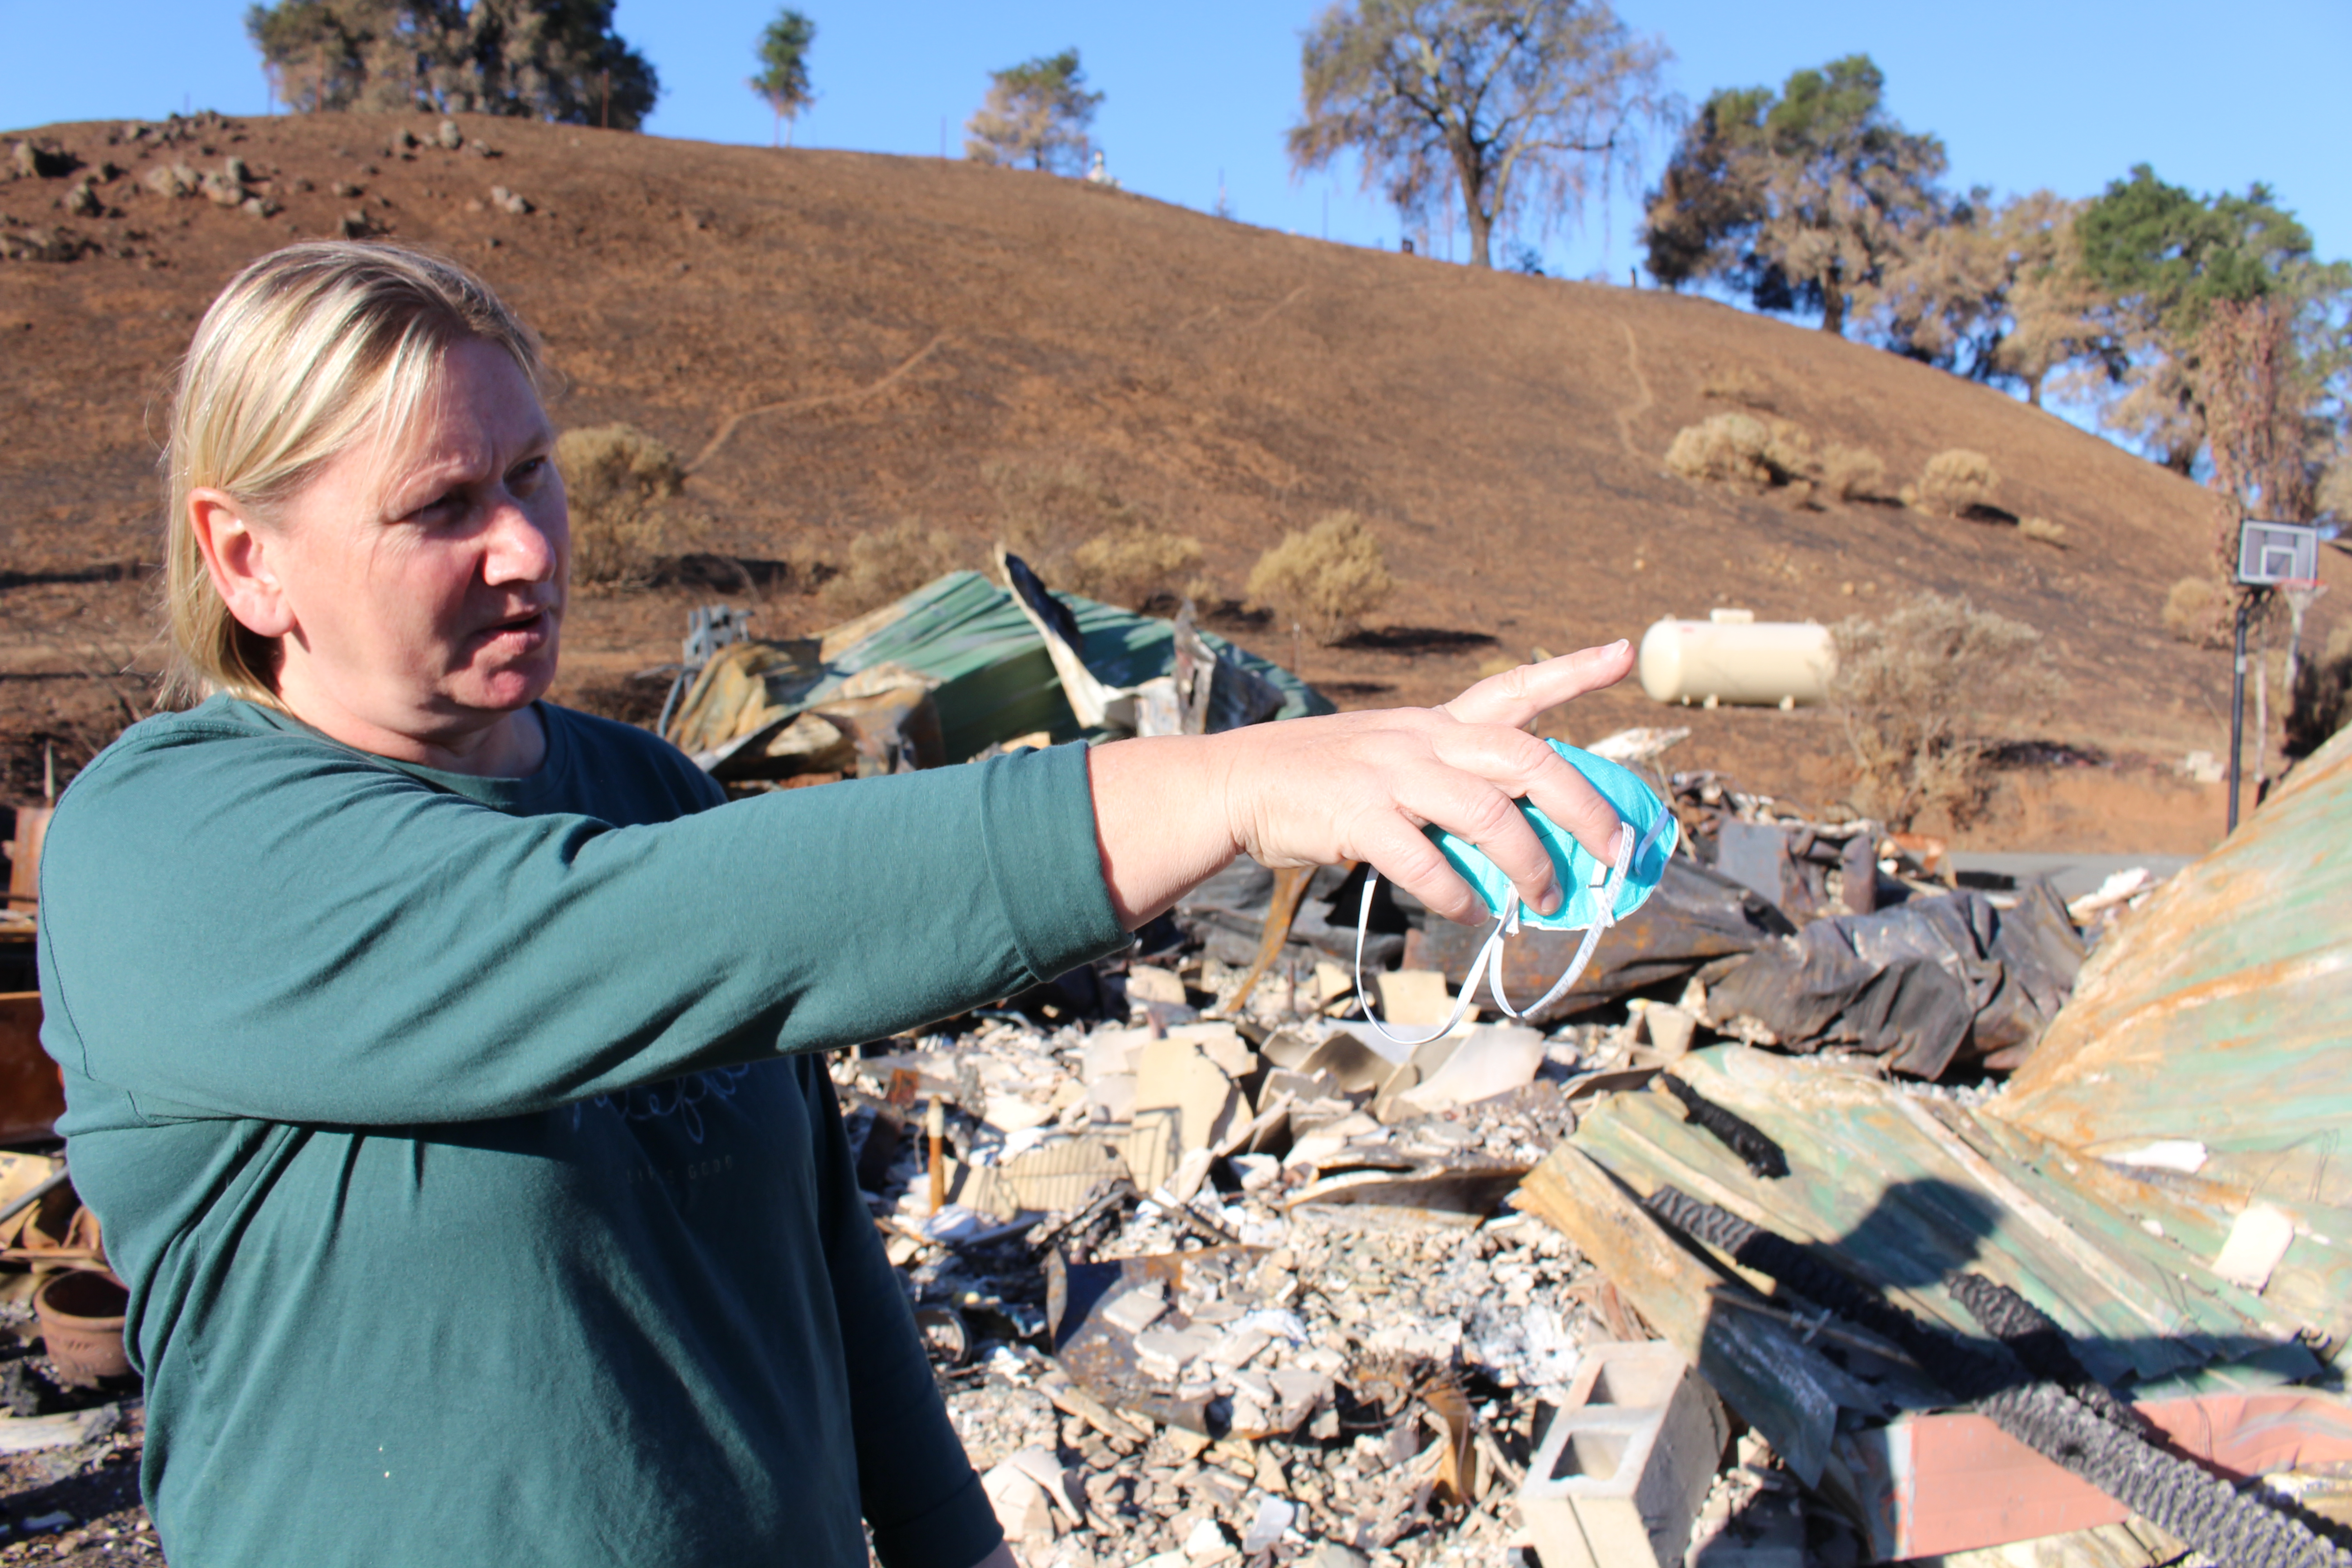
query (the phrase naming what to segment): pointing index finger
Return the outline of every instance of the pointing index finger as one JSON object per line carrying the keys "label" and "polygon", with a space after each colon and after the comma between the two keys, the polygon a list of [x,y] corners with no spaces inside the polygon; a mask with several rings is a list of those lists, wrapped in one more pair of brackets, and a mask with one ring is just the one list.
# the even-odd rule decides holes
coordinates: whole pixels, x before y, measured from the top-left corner
{"label": "pointing index finger", "polygon": [[1469,723],[1498,724],[1516,728],[1528,723],[1542,712],[1584,694],[1616,683],[1633,668],[1633,658],[1630,642],[1622,639],[1607,647],[1590,648],[1538,664],[1520,666],[1475,683],[1442,708],[1455,720]]}

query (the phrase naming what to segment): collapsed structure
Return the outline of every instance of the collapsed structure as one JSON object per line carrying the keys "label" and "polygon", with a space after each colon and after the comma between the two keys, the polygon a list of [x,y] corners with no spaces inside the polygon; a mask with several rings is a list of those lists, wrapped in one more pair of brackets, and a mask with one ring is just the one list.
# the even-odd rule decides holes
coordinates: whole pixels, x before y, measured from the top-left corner
{"label": "collapsed structure", "polygon": [[[1381,884],[1366,932],[1368,996],[1353,992],[1360,870],[1277,873],[1242,861],[1198,890],[1126,961],[1070,976],[950,1033],[873,1049],[836,1069],[880,1214],[1001,1514],[1028,1562],[1486,1561],[1513,1550],[1562,1562],[2171,1561],[2183,1542],[2219,1562],[2339,1563],[2352,1412],[2331,1392],[2350,1320],[2331,1145],[2352,1078],[2330,1055],[2346,1033],[2345,935],[2314,912],[2346,893],[2344,851],[2318,852],[2352,787],[2345,743],[2311,761],[2244,833],[2164,885],[2131,876],[2067,903],[2043,880],[1956,876],[1943,847],[1856,820],[1813,821],[1714,776],[1664,773],[1673,731],[1631,731],[1595,749],[1652,771],[1689,845],[1645,909],[1606,934],[1585,980],[1530,1027],[1474,1025],[1400,1058],[1345,1024],[1360,1004],[1403,1023],[1441,1019],[1479,942]],[[1030,709],[962,745],[1181,725],[1104,703],[1170,676],[1181,624],[1126,665],[1102,658],[1103,611],[1077,601],[1078,637],[1027,605]],[[1540,988],[1577,938],[1530,930],[1507,952],[1508,984]],[[1022,603],[975,580],[957,589],[1001,617]],[[928,590],[873,623],[905,628],[933,602]],[[902,642],[907,668],[939,655]]]}

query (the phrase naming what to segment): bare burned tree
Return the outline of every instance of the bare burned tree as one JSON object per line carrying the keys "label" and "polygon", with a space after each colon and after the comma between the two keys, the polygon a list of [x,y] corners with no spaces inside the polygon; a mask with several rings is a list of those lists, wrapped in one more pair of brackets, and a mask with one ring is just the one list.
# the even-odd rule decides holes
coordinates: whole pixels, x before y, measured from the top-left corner
{"label": "bare burned tree", "polygon": [[2293,302],[2267,296],[2249,300],[2217,300],[2210,308],[2199,342],[2204,410],[2212,464],[2212,482],[2238,513],[2300,522],[2311,514],[2313,489],[2305,406],[2311,399],[2308,389],[2296,384]]}
{"label": "bare burned tree", "polygon": [[1287,136],[1294,170],[1320,169],[1346,152],[1360,157],[1366,188],[1382,187],[1402,211],[1415,216],[1458,199],[1469,231],[1472,266],[1491,268],[1493,236],[1530,220],[1543,232],[1580,206],[1596,165],[1605,180],[1617,165],[1638,173],[1640,136],[1669,120],[1672,102],[1661,86],[1661,67],[1672,57],[1661,40],[1632,33],[1601,0],[1344,0],[1326,10],[1303,39],[1303,117]]}

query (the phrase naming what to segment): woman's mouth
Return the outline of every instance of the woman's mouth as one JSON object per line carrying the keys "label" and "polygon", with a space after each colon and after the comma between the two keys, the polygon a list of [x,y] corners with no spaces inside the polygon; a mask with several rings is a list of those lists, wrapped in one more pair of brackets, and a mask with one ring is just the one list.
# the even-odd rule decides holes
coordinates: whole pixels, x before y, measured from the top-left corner
{"label": "woman's mouth", "polygon": [[543,639],[551,629],[551,619],[545,605],[492,624],[478,634],[485,643],[491,643],[512,639],[525,647]]}

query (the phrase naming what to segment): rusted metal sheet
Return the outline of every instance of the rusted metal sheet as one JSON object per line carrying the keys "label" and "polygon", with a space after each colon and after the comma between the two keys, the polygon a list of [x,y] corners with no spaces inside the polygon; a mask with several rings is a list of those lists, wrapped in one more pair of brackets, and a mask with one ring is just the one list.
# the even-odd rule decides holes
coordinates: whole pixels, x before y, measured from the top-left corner
{"label": "rusted metal sheet", "polygon": [[0,1143],[52,1137],[55,1121],[67,1109],[58,1068],[42,1049],[39,1039],[43,1014],[39,992],[0,994]]}
{"label": "rusted metal sheet", "polygon": [[[2127,1163],[2169,1144],[2171,1163],[2203,1182],[2285,1206],[2341,1251],[2346,1232],[2309,1222],[2311,1206],[2352,1212],[2352,730],[2317,752],[2222,846],[2170,879],[2090,959],[2070,1002],[1991,1113],[2076,1152]],[[2324,1249],[2305,1234],[2294,1253]]]}
{"label": "rusted metal sheet", "polygon": [[[1947,1412],[1907,1417],[1885,1426],[1841,1434],[1836,1447],[1869,1499],[1867,1524],[1874,1562],[1906,1562],[2120,1523],[2130,1518],[2130,1510],[1973,1412]],[[2138,1412],[2178,1451],[2237,1479],[2352,1461],[2352,1406],[2333,1395],[2305,1391],[2223,1395],[2141,1404]]]}

